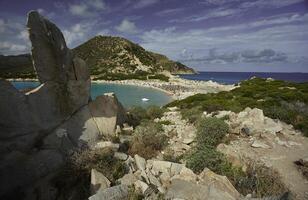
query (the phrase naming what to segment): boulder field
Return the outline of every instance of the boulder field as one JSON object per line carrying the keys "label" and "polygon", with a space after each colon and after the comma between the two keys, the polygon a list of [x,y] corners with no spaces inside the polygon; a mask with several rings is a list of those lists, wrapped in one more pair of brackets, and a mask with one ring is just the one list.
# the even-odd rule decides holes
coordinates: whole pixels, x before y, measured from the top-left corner
{"label": "boulder field", "polygon": [[[109,138],[114,134],[116,126],[123,124],[126,118],[125,110],[112,93],[98,97],[92,102],[90,92],[91,82],[87,66],[83,60],[74,55],[67,46],[62,33],[57,26],[35,11],[28,13],[27,26],[31,43],[32,62],[40,84],[37,88],[27,92],[18,91],[11,83],[5,80],[0,80],[0,199],[15,199],[22,196],[26,199],[33,199],[33,193],[43,193],[35,196],[52,196],[46,190],[50,176],[63,165],[68,154],[74,149],[93,146],[99,138]],[[33,185],[44,185],[44,189],[33,191]]]}

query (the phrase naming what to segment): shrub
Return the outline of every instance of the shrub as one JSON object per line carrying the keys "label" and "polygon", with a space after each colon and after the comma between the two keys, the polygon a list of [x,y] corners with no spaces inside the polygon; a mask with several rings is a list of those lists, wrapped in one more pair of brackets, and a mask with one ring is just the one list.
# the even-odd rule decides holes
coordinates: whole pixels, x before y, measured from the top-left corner
{"label": "shrub", "polygon": [[165,120],[163,121],[159,121],[158,123],[162,125],[169,125],[174,124],[169,120]]}
{"label": "shrub", "polygon": [[157,155],[157,151],[161,150],[167,143],[167,136],[165,136],[162,132],[163,130],[161,125],[157,123],[149,121],[144,121],[135,129],[133,139],[129,151],[130,154],[133,155],[137,154],[147,159],[151,158]]}
{"label": "shrub", "polygon": [[157,74],[155,75],[150,75],[149,74],[148,79],[156,79],[161,80],[167,82],[169,81],[169,77],[166,76],[162,74]]}
{"label": "shrub", "polygon": [[165,109],[163,108],[161,108],[157,106],[149,106],[146,111],[147,119],[153,119],[160,118],[162,117],[164,112],[165,112]]}
{"label": "shrub", "polygon": [[128,110],[129,114],[129,124],[133,125],[134,127],[140,124],[140,123],[143,119],[147,119],[147,113],[145,108],[141,107],[133,107]]}
{"label": "shrub", "polygon": [[133,107],[129,109],[130,116],[129,117],[129,123],[134,126],[135,126],[139,125],[142,120],[153,120],[157,118],[161,118],[166,109],[165,108],[161,108],[157,106],[150,106],[146,109],[142,107]]}
{"label": "shrub", "polygon": [[117,179],[123,176],[126,172],[126,168],[123,162],[114,158],[114,154],[112,150],[105,148],[106,149],[89,150],[89,149],[77,151],[73,153],[71,157],[69,157],[65,165],[52,180],[52,183],[58,188],[59,192],[59,199],[68,199],[70,196],[70,194],[77,190],[79,195],[80,199],[84,199],[88,198],[90,194],[89,190],[90,186],[90,177],[91,169],[95,169],[105,175],[110,181],[114,183]]}
{"label": "shrub", "polygon": [[200,108],[201,107],[196,107],[189,109],[185,109],[181,110],[181,113],[183,118],[188,120],[190,123],[194,123],[195,122],[202,116],[202,112]]}
{"label": "shrub", "polygon": [[210,117],[208,118],[200,118],[197,123],[197,139],[196,137],[197,142],[201,145],[206,144],[206,145],[215,146],[219,144],[228,132],[229,128],[227,124],[221,119],[219,119],[215,117]]}
{"label": "shrub", "polygon": [[283,194],[289,191],[287,189],[286,187],[281,180],[281,178],[278,174],[278,173],[267,167],[263,165],[252,163],[251,162],[248,166],[247,170],[244,174],[243,172],[234,179],[233,179],[235,187],[240,193],[245,195],[248,194],[253,194],[254,197],[262,197],[275,196]]}
{"label": "shrub", "polygon": [[186,156],[186,164],[188,168],[192,169],[195,173],[199,173],[203,171],[203,169],[207,167],[208,168],[217,173],[221,171],[222,170],[220,170],[224,162],[224,158],[222,154],[214,149],[212,146],[204,145],[199,145],[190,153]]}

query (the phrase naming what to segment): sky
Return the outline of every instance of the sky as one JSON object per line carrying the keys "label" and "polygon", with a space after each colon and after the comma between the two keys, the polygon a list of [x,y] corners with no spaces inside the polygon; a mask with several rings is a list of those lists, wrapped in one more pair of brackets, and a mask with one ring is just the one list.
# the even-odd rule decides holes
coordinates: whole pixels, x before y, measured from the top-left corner
{"label": "sky", "polygon": [[29,53],[31,45],[28,38],[28,34],[25,26],[27,13],[31,10],[36,10],[58,26],[62,31],[69,47],[73,48],[97,35],[108,35],[124,37],[140,45],[147,50],[163,54],[174,60],[179,61],[199,71],[262,72],[308,72],[308,0],[65,0],[61,1],[41,0],[0,0],[0,54],[7,55]]}

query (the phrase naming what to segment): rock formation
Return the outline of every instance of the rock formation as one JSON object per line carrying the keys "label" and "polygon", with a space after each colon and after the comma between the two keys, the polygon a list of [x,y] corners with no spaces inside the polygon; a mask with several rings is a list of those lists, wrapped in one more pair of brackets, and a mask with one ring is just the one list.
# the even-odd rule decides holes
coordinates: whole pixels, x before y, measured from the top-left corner
{"label": "rock formation", "polygon": [[90,95],[91,82],[87,66],[83,60],[75,56],[66,45],[63,35],[56,25],[43,17],[37,11],[33,11],[28,14],[27,25],[32,46],[32,56],[33,64],[41,85],[30,92],[24,93],[14,88],[8,81],[0,80],[0,157],[1,161],[0,168],[0,199],[16,199],[20,195],[36,199],[31,192],[35,184],[43,180],[62,166],[68,152],[75,148],[92,146],[101,135],[108,137],[113,134],[117,125],[122,124],[125,120],[125,111],[114,95],[101,96],[92,102]]}

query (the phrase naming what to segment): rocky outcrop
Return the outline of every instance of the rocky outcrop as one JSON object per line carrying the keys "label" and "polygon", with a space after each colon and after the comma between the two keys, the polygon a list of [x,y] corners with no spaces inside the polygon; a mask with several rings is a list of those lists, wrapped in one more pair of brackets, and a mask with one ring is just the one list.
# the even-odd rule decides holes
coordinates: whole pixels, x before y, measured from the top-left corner
{"label": "rocky outcrop", "polygon": [[[116,195],[121,194],[121,195],[126,194],[119,188],[130,187],[134,187],[136,192],[144,195],[145,199],[156,199],[157,195],[164,194],[165,199],[187,199],[201,200],[205,199],[214,200],[234,200],[239,199],[240,195],[237,191],[225,176],[221,176],[206,168],[204,170],[201,174],[197,175],[183,164],[159,160],[147,160],[135,154],[134,158],[130,157],[127,160],[127,167],[131,169],[129,173],[125,175],[117,181],[121,185],[112,187],[108,189],[104,188],[100,189],[97,193],[90,197],[89,200],[96,199],[105,199],[106,197],[101,195],[108,193],[113,194],[116,189]],[[122,196],[123,200],[127,198],[127,196]]]}
{"label": "rocky outcrop", "polygon": [[[18,197],[17,189],[22,195],[26,194],[32,198],[36,198],[40,195],[36,191],[45,191],[33,187],[36,185],[42,187],[48,185],[48,177],[63,165],[69,152],[77,148],[93,146],[101,136],[110,136],[115,132],[116,126],[124,122],[125,118],[125,111],[114,95],[105,95],[91,102],[90,91],[91,83],[88,68],[83,60],[77,57],[67,47],[63,35],[56,25],[43,17],[37,12],[33,11],[28,14],[27,25],[32,46],[32,58],[34,67],[41,85],[26,93],[17,90],[8,82],[0,79],[0,157],[1,161],[0,170],[0,199],[13,199]],[[43,179],[45,184],[34,184]],[[33,193],[38,196],[33,197]]]}
{"label": "rocky outcrop", "polygon": [[[247,108],[241,112],[237,113],[226,111],[221,111],[214,113],[206,114],[206,117],[210,117],[215,116],[219,118],[226,118],[225,122],[229,124],[230,132],[233,136],[232,142],[231,140],[229,144],[221,144],[217,146],[217,150],[226,155],[229,161],[235,166],[241,167],[244,171],[249,167],[264,166],[278,174],[280,182],[286,186],[292,195],[292,199],[304,200],[308,198],[307,189],[307,182],[305,178],[305,173],[302,171],[304,162],[300,162],[301,159],[306,157],[308,149],[308,139],[302,135],[299,131],[294,129],[292,125],[289,125],[276,119],[272,119],[264,116],[263,111],[257,108]],[[281,199],[277,197],[272,199]],[[280,198],[284,200],[288,198]]]}

